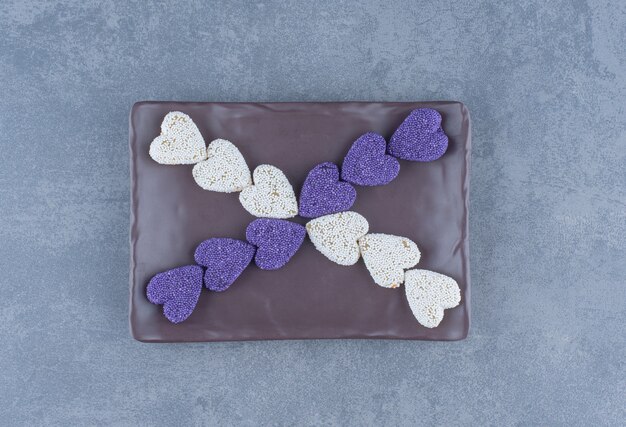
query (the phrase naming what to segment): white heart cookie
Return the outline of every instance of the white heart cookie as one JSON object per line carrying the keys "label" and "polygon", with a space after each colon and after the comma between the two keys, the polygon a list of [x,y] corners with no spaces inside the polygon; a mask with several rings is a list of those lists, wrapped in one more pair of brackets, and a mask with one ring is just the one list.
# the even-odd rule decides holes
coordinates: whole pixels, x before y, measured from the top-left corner
{"label": "white heart cookie", "polygon": [[361,215],[352,211],[347,211],[319,217],[310,221],[305,225],[310,239],[318,251],[335,263],[346,266],[355,264],[358,260],[360,255],[358,240],[368,233],[369,227],[368,221]]}
{"label": "white heart cookie", "polygon": [[413,267],[418,263],[421,255],[417,245],[411,240],[407,238],[393,235],[378,233],[364,235],[359,241],[360,252],[366,266],[376,284],[386,288],[398,288],[404,281],[405,270]]}
{"label": "white heart cookie", "polygon": [[163,120],[161,127],[161,134],[152,141],[149,150],[150,157],[158,163],[171,165],[178,164],[194,164],[206,159],[207,154],[205,142],[198,128],[189,116],[181,112],[175,111],[167,114]]}
{"label": "white heart cookie", "polygon": [[292,187],[287,178],[281,170],[271,165],[260,165],[253,171],[253,185],[243,189],[240,194],[239,199],[244,208],[253,215],[258,217],[275,218],[290,218],[296,216],[298,212],[297,201]]}
{"label": "white heart cookie", "polygon": [[246,162],[241,153],[236,146],[229,141],[222,139],[216,139],[209,144],[207,151],[208,159],[198,163],[193,167],[193,176],[197,184],[205,190],[228,193],[240,191],[252,184],[251,174]]}
{"label": "white heart cookie", "polygon": [[456,307],[460,302],[461,297],[459,286],[455,280],[442,274],[426,270],[414,269],[405,272],[405,282],[406,294],[409,305],[415,317],[420,324],[428,328],[433,328],[439,325],[444,316],[444,309]]}

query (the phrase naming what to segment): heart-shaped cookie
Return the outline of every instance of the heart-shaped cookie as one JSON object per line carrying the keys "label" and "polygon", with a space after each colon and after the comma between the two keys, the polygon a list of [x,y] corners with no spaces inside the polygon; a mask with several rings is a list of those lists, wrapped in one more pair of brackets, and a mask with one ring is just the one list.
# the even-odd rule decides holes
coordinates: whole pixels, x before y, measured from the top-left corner
{"label": "heart-shaped cookie", "polygon": [[253,221],[249,224],[246,230],[246,238],[248,242],[256,246],[255,262],[258,267],[264,270],[275,270],[280,268],[286,264],[297,251],[303,242],[306,232],[305,227],[301,225],[287,220],[277,219],[260,218]]}
{"label": "heart-shaped cookie", "polygon": [[426,270],[414,269],[405,272],[405,280],[406,296],[413,314],[420,324],[428,328],[433,328],[439,325],[444,316],[444,309],[456,307],[460,302],[461,297],[459,286],[455,280],[442,274]]}
{"label": "heart-shaped cookie", "polygon": [[240,191],[252,184],[251,174],[246,162],[238,148],[228,140],[220,139],[216,139],[209,144],[207,151],[207,159],[198,163],[193,167],[192,174],[197,184],[205,190],[228,193]]}
{"label": "heart-shaped cookie", "polygon": [[369,231],[369,225],[366,219],[361,215],[352,211],[347,211],[324,216],[311,220],[305,225],[310,239],[318,251],[335,263],[346,266],[355,264],[358,260],[360,255],[358,240],[364,236]]}
{"label": "heart-shaped cookie", "polygon": [[203,270],[200,266],[190,265],[169,270],[155,275],[150,281],[147,287],[147,298],[151,303],[156,304],[163,305],[163,313],[168,320],[173,323],[180,323],[189,317],[193,311],[197,303],[202,287],[202,282]]}
{"label": "heart-shaped cookie", "polygon": [[300,195],[299,215],[308,218],[313,218],[338,212],[350,210],[356,198],[356,191],[352,185],[346,182],[339,181],[339,171],[336,164],[329,162],[316,165],[309,173],[303,185]]}
{"label": "heart-shaped cookie", "polygon": [[366,266],[376,284],[386,288],[397,288],[404,282],[405,270],[414,267],[419,261],[421,254],[416,244],[411,240],[407,238],[393,235],[378,233],[364,235],[359,241],[360,252]]}
{"label": "heart-shaped cookie", "polygon": [[426,162],[436,160],[444,154],[448,146],[448,139],[441,126],[442,117],[435,109],[414,109],[397,129],[391,137],[388,147],[388,152],[395,157],[406,160]]}
{"label": "heart-shaped cookie", "polygon": [[149,150],[149,156],[158,163],[171,165],[180,164],[194,164],[206,159],[207,153],[205,142],[199,130],[191,118],[182,112],[175,111],[167,114],[164,119],[161,125],[161,134],[152,141]]}
{"label": "heart-shaped cookie", "polygon": [[194,257],[196,262],[201,265],[207,268],[204,277],[204,283],[207,288],[213,291],[223,291],[229,288],[232,284],[249,264],[255,252],[255,247],[247,242],[241,240],[229,238],[212,238],[202,242],[196,249]]}
{"label": "heart-shaped cookie", "polygon": [[400,164],[394,157],[386,154],[387,145],[386,141],[381,135],[371,132],[363,135],[354,142],[344,159],[341,172],[341,176],[343,180],[361,186],[373,186],[384,185],[390,182],[397,177],[400,169]]}
{"label": "heart-shaped cookie", "polygon": [[291,218],[298,214],[297,201],[292,187],[287,178],[281,170],[271,165],[260,165],[253,171],[253,185],[245,188],[241,192],[239,198],[242,205],[249,213],[257,217],[278,218]]}

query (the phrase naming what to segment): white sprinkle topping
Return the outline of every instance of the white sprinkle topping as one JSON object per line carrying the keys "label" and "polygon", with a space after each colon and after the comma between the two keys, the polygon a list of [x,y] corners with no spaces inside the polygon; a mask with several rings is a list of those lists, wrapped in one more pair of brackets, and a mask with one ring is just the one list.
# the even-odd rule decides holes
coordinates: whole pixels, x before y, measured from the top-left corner
{"label": "white sprinkle topping", "polygon": [[161,134],[153,140],[150,146],[149,153],[152,159],[161,164],[173,165],[178,164],[195,164],[207,158],[207,152],[205,142],[198,128],[189,116],[181,112],[174,111],[167,114],[164,119],[161,125]]}
{"label": "white sprinkle topping", "polygon": [[411,240],[407,238],[393,235],[378,233],[364,235],[359,241],[359,245],[362,257],[367,268],[375,282],[379,285],[386,288],[398,288],[404,281],[404,270],[415,266],[419,261],[421,254],[416,244]]}
{"label": "white sprinkle topping", "polygon": [[444,309],[456,307],[460,302],[461,298],[459,286],[455,280],[442,274],[426,270],[410,270],[405,272],[405,286],[407,299],[414,315],[420,324],[428,328],[433,328],[439,325],[444,316]]}
{"label": "white sprinkle topping", "polygon": [[361,215],[352,211],[347,211],[319,217],[308,222],[306,226],[310,239],[314,245],[322,254],[335,263],[346,266],[355,264],[358,260],[360,255],[358,240],[368,232],[369,228],[368,221]]}
{"label": "white sprinkle topping", "polygon": [[209,144],[208,149],[208,159],[194,165],[192,173],[197,184],[205,190],[228,193],[240,191],[253,184],[250,171],[241,153],[236,146],[229,141],[222,139],[216,139]]}
{"label": "white sprinkle topping", "polygon": [[260,165],[253,171],[253,185],[245,188],[241,192],[239,198],[241,203],[246,210],[253,215],[258,217],[275,218],[290,218],[296,216],[298,212],[297,202],[293,188],[282,171],[274,166],[268,165]]}

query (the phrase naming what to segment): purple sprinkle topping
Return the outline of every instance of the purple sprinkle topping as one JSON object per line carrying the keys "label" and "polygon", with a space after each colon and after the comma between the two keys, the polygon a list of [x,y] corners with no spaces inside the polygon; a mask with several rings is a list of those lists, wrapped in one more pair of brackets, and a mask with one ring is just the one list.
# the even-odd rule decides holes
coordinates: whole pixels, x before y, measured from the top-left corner
{"label": "purple sprinkle topping", "polygon": [[224,291],[235,281],[251,261],[255,253],[255,247],[247,242],[241,240],[229,238],[212,238],[202,242],[197,248],[195,252],[195,261],[206,268],[204,279],[204,283],[207,288],[213,291]]}
{"label": "purple sprinkle topping", "polygon": [[255,262],[258,267],[264,270],[275,270],[280,268],[286,264],[297,251],[303,242],[306,232],[305,226],[286,220],[261,218],[253,221],[248,225],[246,232],[246,237],[249,242],[257,247],[255,258]]}
{"label": "purple sprinkle topping", "polygon": [[356,198],[356,191],[352,185],[346,182],[339,181],[339,171],[336,164],[329,162],[316,165],[309,173],[303,185],[300,195],[299,215],[308,218],[313,218],[325,215],[339,212],[349,210]]}
{"label": "purple sprinkle topping", "polygon": [[367,186],[375,186],[388,184],[398,175],[400,167],[399,162],[392,156],[386,154],[387,145],[385,139],[381,135],[371,132],[363,135],[354,142],[344,159],[341,172],[342,179],[356,185]]}
{"label": "purple sprinkle topping", "polygon": [[435,160],[441,157],[447,149],[448,145],[448,139],[441,127],[441,116],[436,110],[430,109],[417,109],[412,111],[409,115],[397,129],[391,137],[388,148],[389,153],[398,158],[406,160],[426,162]]}
{"label": "purple sprinkle topping", "polygon": [[180,323],[189,317],[197,304],[202,287],[203,268],[195,265],[190,265],[169,270],[155,275],[150,281],[147,287],[147,298],[151,303],[156,304],[163,305],[163,313],[168,320],[173,323]]}

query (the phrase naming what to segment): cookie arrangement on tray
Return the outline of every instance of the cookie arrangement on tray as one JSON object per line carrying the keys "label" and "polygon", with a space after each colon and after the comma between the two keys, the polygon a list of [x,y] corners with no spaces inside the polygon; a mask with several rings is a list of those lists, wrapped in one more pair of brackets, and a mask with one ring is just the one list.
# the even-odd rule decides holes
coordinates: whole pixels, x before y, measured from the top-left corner
{"label": "cookie arrangement on tray", "polygon": [[[151,303],[163,305],[163,313],[170,322],[179,323],[188,318],[196,306],[203,287],[216,292],[226,291],[253,260],[257,267],[266,270],[275,270],[285,265],[302,245],[307,234],[318,251],[331,261],[344,266],[354,265],[362,258],[375,283],[384,288],[397,288],[404,284],[407,301],[417,321],[425,327],[437,327],[443,318],[445,309],[457,306],[460,302],[460,290],[454,279],[435,272],[413,268],[418,264],[421,255],[416,243],[406,237],[370,232],[368,221],[360,214],[350,210],[356,199],[355,186],[380,186],[391,182],[400,172],[400,159],[418,162],[435,161],[445,153],[449,141],[441,126],[441,116],[435,109],[417,109],[412,111],[387,142],[383,136],[371,132],[366,133],[352,143],[341,166],[328,162],[317,165],[309,173],[301,189],[298,202],[289,180],[281,170],[271,165],[259,165],[252,173],[236,145],[224,139],[216,139],[207,146],[199,130],[190,117],[178,111],[167,113],[161,125],[161,133],[150,145],[150,155],[156,162],[167,165],[194,164],[192,172],[195,182],[205,190],[228,193],[239,192],[239,199],[244,209],[257,218],[246,228],[246,241],[224,237],[205,240],[195,250],[196,265],[183,266],[156,275],[149,282],[146,293]],[[286,220],[297,215],[311,219],[305,226]]]}

